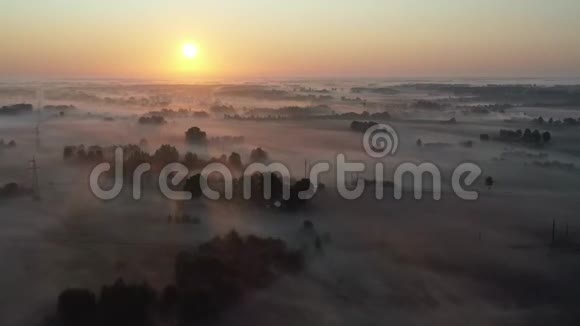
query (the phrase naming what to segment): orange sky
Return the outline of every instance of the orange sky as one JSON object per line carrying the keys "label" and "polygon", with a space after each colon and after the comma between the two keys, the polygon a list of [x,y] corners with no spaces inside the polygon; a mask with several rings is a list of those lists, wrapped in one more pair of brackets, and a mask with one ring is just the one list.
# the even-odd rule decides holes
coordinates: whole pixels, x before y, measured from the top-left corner
{"label": "orange sky", "polygon": [[[287,2],[259,0],[170,1],[136,0],[115,1],[109,0],[94,1],[46,0],[33,4],[18,0],[3,0],[0,16],[0,74],[5,77],[81,78],[85,77],[164,78],[322,77],[491,76],[578,76],[580,72],[580,38],[576,35],[580,27],[580,0],[423,0],[359,0],[355,1],[297,0]],[[199,45],[200,53],[194,60],[185,60],[180,49],[186,41]]]}

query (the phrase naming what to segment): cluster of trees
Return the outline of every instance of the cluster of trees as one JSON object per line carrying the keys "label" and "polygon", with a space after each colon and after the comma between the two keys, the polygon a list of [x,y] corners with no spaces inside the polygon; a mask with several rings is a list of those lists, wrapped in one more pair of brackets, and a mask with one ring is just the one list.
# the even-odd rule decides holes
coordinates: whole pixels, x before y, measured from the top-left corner
{"label": "cluster of trees", "polygon": [[339,99],[341,99],[341,101],[351,103],[362,104],[364,107],[366,104],[366,100],[359,97],[358,96],[354,98],[352,97],[343,96]]}
{"label": "cluster of trees", "polygon": [[555,120],[551,118],[547,121],[541,116],[536,119],[533,120],[534,123],[537,124],[541,125],[546,124],[560,126],[576,126],[580,125],[580,118],[577,118],[579,119],[568,117],[570,118],[565,118],[561,120]]}
{"label": "cluster of trees", "polygon": [[27,192],[27,191],[23,189],[16,183],[11,182],[13,183],[8,183],[3,186],[0,186],[0,199],[9,198],[19,196]]}
{"label": "cluster of trees", "polygon": [[166,119],[162,116],[157,115],[154,115],[150,116],[143,116],[139,118],[138,123],[144,125],[163,125],[167,123]]}
{"label": "cluster of trees", "polygon": [[188,116],[191,112],[191,110],[183,109],[181,109],[175,110],[171,109],[164,108],[160,110],[150,111],[147,114],[151,116],[175,117],[179,117]]}
{"label": "cluster of trees", "polygon": [[231,105],[224,104],[218,103],[216,103],[211,106],[210,107],[210,112],[215,115],[217,116],[221,116],[237,114],[235,108]]}
{"label": "cluster of trees", "polygon": [[185,138],[187,143],[195,145],[206,145],[207,143],[207,134],[198,127],[190,127],[185,133]]}
{"label": "cluster of trees", "polygon": [[[124,176],[130,178],[137,167],[143,163],[147,163],[151,164],[153,173],[157,173],[168,164],[173,163],[181,163],[191,170],[200,170],[211,163],[221,163],[227,166],[233,171],[241,171],[244,166],[241,157],[238,153],[232,152],[228,157],[224,154],[219,157],[214,157],[207,159],[203,159],[193,152],[186,152],[182,157],[176,147],[168,144],[164,144],[154,151],[152,155],[142,149],[143,146],[147,146],[145,141],[141,141],[141,146],[133,144],[122,146],[124,162],[123,166]],[[257,148],[251,151],[250,162],[267,162],[269,158],[267,152],[260,148]],[[77,152],[84,147],[76,146],[67,146],[65,149],[65,159],[76,159],[78,156]],[[103,153],[108,154],[114,152],[114,147],[108,147],[100,150]],[[89,148],[100,148],[97,146],[92,146]],[[80,157],[87,157],[85,149],[85,156]]]}
{"label": "cluster of trees", "polygon": [[[258,206],[288,210],[295,210],[303,208],[311,199],[303,199],[298,196],[302,192],[313,191],[313,187],[309,179],[302,179],[290,184],[289,198],[284,199],[284,186],[282,177],[279,174],[270,172],[260,173],[258,172],[250,176],[251,192],[246,200],[244,196],[244,176],[233,179],[233,198],[238,201],[246,201]],[[201,174],[195,174],[186,180],[183,190],[191,192],[193,198],[198,198],[202,197]],[[221,176],[216,178],[209,178],[208,184],[211,189],[220,193],[220,198],[224,198],[225,193],[224,188],[224,181]],[[264,191],[267,182],[270,182],[270,197],[266,198]]]}
{"label": "cluster of trees", "polygon": [[289,249],[283,240],[252,236],[242,237],[234,231],[223,237],[217,237],[201,245],[192,252],[180,252],[175,259],[175,275],[174,284],[166,286],[162,291],[157,291],[146,283],[130,284],[120,279],[111,285],[102,287],[100,293],[96,294],[88,289],[76,288],[66,289],[59,295],[56,314],[50,317],[48,324],[56,326],[87,326],[108,325],[112,326],[173,324],[186,325],[215,320],[225,311],[241,300],[245,294],[270,286],[280,275],[300,272],[304,267],[305,262],[302,252]]}
{"label": "cluster of trees", "polygon": [[365,132],[370,128],[378,124],[377,122],[369,121],[352,121],[350,125],[350,129],[354,131],[361,132]]}
{"label": "cluster of trees", "polygon": [[33,105],[29,104],[25,104],[24,103],[20,104],[16,104],[5,106],[0,107],[0,115],[17,115],[25,113],[29,113],[33,111]]}
{"label": "cluster of trees", "polygon": [[77,146],[73,145],[65,146],[63,150],[63,159],[66,161],[74,161],[90,163],[98,163],[104,161],[104,150],[101,146],[93,145],[86,147],[82,144]]}
{"label": "cluster of trees", "polygon": [[167,106],[171,104],[171,98],[167,96],[158,95],[154,95],[146,97],[139,97],[131,96],[127,98],[123,97],[119,98],[112,98],[108,97],[100,98],[94,95],[88,95],[92,102],[103,102],[109,105],[134,105],[156,107],[163,106]]}
{"label": "cluster of trees", "polygon": [[525,129],[522,133],[522,130],[520,129],[514,131],[512,130],[507,130],[501,129],[499,135],[499,140],[506,141],[520,141],[528,143],[533,143],[550,142],[551,138],[551,133],[547,131],[543,132],[543,133],[538,130],[531,131],[530,129]]}
{"label": "cluster of trees", "polygon": [[[529,129],[525,129],[523,132],[521,129],[515,130],[511,130],[501,129],[498,136],[494,140],[506,142],[521,142],[529,144],[539,144],[546,143],[550,142],[552,138],[551,133],[547,131],[541,132],[537,129],[533,131]],[[488,141],[492,138],[487,134],[480,134],[480,140],[484,141]]]}
{"label": "cluster of trees", "polygon": [[7,148],[12,148],[16,147],[16,143],[15,140],[11,140],[7,142],[6,143],[4,139],[0,139],[0,149]]}

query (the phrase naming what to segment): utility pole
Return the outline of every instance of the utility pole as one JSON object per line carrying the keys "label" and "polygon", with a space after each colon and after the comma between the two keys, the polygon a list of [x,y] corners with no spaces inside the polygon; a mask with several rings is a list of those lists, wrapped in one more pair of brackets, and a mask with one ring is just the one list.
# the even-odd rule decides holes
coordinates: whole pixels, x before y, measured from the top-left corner
{"label": "utility pole", "polygon": [[35,201],[39,201],[40,199],[39,182],[38,178],[38,174],[39,166],[38,168],[34,155],[31,161],[30,160],[31,165],[29,169],[32,171],[32,194],[33,198]]}
{"label": "utility pole", "polygon": [[39,124],[37,121],[37,124],[35,128],[35,143],[36,153],[40,152],[39,151],[40,145],[40,133]]}

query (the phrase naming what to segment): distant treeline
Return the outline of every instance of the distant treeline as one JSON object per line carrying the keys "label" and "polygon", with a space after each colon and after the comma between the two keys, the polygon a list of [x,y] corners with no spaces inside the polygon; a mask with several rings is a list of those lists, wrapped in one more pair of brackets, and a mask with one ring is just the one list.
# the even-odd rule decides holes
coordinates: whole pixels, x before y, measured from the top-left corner
{"label": "distant treeline", "polygon": [[[143,140],[141,145],[131,144],[119,146],[108,146],[104,147],[97,145],[69,145],[64,147],[63,152],[63,160],[72,162],[85,163],[98,163],[108,161],[113,161],[113,155],[116,148],[121,148],[123,152],[125,175],[131,176],[137,166],[142,163],[150,163],[154,171],[158,171],[166,165],[172,163],[181,163],[191,170],[201,170],[207,165],[214,162],[219,162],[236,171],[240,171],[244,166],[240,156],[237,152],[232,152],[229,157],[224,154],[219,157],[215,157],[205,160],[201,158],[196,154],[191,152],[187,152],[182,156],[174,146],[167,144],[161,145],[152,155],[142,149],[147,144]],[[259,147],[252,150],[250,154],[250,163],[257,162],[269,162],[269,154]]]}
{"label": "distant treeline", "polygon": [[86,147],[82,145],[68,145],[64,147],[63,152],[63,159],[66,161],[74,161],[86,163],[99,163],[104,161],[105,157],[105,153],[106,149],[111,150],[111,148],[104,149],[103,147],[97,145],[93,145]]}
{"label": "distant treeline", "polygon": [[442,84],[424,83],[422,84],[410,84],[402,85],[399,87],[413,88],[426,91],[433,91],[452,94],[459,97],[469,97],[476,100],[510,102],[516,104],[532,106],[575,106],[580,105],[580,85],[566,85],[544,86],[530,84],[530,85],[507,85],[490,84],[482,86],[478,86],[466,84]]}
{"label": "distant treeline", "polygon": [[215,95],[220,96],[237,97],[254,98],[259,99],[276,100],[313,101],[317,102],[324,101],[328,101],[334,98],[330,95],[316,95],[310,94],[306,95],[298,94],[294,94],[288,91],[279,89],[274,89],[270,87],[261,85],[246,85],[242,86],[229,86],[223,87],[216,91]]}
{"label": "distant treeline", "polygon": [[270,116],[296,118],[300,118],[312,116],[327,115],[335,113],[328,105],[315,105],[313,106],[307,106],[303,107],[295,106],[289,106],[276,109],[268,108],[258,108],[248,109],[244,111],[244,116],[261,117],[266,117]]}
{"label": "distant treeline", "polygon": [[167,96],[158,95],[144,96],[113,97],[105,96],[101,96],[84,91],[84,90],[69,89],[67,90],[56,90],[48,91],[46,95],[48,99],[62,100],[83,102],[104,104],[107,105],[125,105],[151,107],[165,107],[171,104],[171,99]]}
{"label": "distant treeline", "polygon": [[463,106],[458,106],[457,108],[462,110],[463,114],[480,114],[501,113],[505,113],[509,109],[513,108],[515,106],[511,104],[490,104],[488,105]]}
{"label": "distant treeline", "polygon": [[151,116],[143,116],[138,119],[139,124],[146,125],[163,125],[167,123],[167,122],[163,116],[160,116],[155,115]]}
{"label": "distant treeline", "polygon": [[395,95],[400,93],[400,91],[396,89],[388,87],[353,87],[352,89],[351,87],[351,92],[356,94],[361,93],[369,93],[385,95]]}
{"label": "distant treeline", "polygon": [[205,118],[210,117],[208,113],[204,111],[194,111],[190,109],[183,109],[183,108],[176,110],[164,108],[164,109],[154,111],[150,111],[147,113],[149,116],[153,116],[172,117],[187,117],[191,116],[197,118]]}
{"label": "distant treeline", "polygon": [[370,113],[366,111],[360,113],[352,112],[317,115],[295,116],[270,115],[266,116],[246,116],[235,115],[233,116],[227,115],[223,118],[230,120],[238,120],[261,121],[291,120],[343,120],[364,119],[385,120],[389,120],[393,117],[387,112],[382,112]]}
{"label": "distant treeline", "polygon": [[561,119],[563,120],[555,120],[551,118],[547,121],[542,117],[541,116],[536,119],[533,120],[534,123],[541,125],[545,124],[557,126],[580,126],[580,118],[570,118],[572,117]]}
{"label": "distant treeline", "polygon": [[0,115],[17,115],[27,113],[31,113],[33,110],[33,105],[31,104],[27,104],[24,103],[20,104],[16,104],[5,106],[0,107]]}
{"label": "distant treeline", "polygon": [[549,143],[552,139],[551,133],[547,131],[541,132],[538,130],[531,131],[530,129],[525,129],[523,132],[521,129],[515,130],[511,130],[501,129],[498,136],[492,138],[487,134],[480,134],[480,140],[485,141],[491,140],[505,142],[518,142],[528,144],[538,144]]}

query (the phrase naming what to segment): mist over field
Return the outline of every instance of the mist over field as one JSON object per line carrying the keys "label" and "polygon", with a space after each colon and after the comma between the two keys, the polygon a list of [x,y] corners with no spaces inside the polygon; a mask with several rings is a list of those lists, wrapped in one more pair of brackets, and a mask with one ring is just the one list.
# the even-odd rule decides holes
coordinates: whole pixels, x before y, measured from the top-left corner
{"label": "mist over field", "polygon": [[[114,81],[82,82],[6,83],[0,85],[0,186],[0,256],[2,263],[0,282],[0,325],[44,325],[55,313],[59,295],[66,288],[84,288],[96,291],[120,278],[133,283],[145,282],[158,291],[174,281],[176,255],[234,230],[239,234],[279,238],[304,255],[304,268],[296,273],[282,274],[268,286],[248,293],[216,318],[203,323],[222,325],[243,323],[258,325],[450,325],[574,325],[578,319],[577,306],[580,302],[578,192],[580,181],[580,87],[549,81],[410,81],[352,80],[290,81],[261,83],[203,84],[135,83]],[[245,165],[253,159],[252,151],[259,147],[267,153],[269,162],[280,162],[289,167],[293,181],[305,178],[305,168],[323,160],[336,166],[336,154],[344,154],[348,161],[365,161],[367,171],[346,177],[348,181],[366,180],[366,192],[356,200],[341,199],[333,172],[322,175],[324,185],[313,199],[296,209],[280,209],[276,206],[200,198],[182,202],[165,198],[154,183],[145,183],[141,200],[133,200],[129,185],[112,201],[99,200],[89,189],[89,173],[98,162],[74,152],[67,158],[65,146],[98,146],[105,152],[101,162],[111,161],[112,146],[135,145],[152,156],[164,143],[175,147],[181,163],[188,151],[204,161],[237,152]],[[397,201],[388,182],[384,185],[384,198],[376,200],[374,166],[378,161],[385,165],[385,181],[393,181],[393,174],[398,164],[432,162],[442,170],[442,199],[434,201],[428,181],[420,201],[413,198],[411,179],[404,179],[403,199]],[[363,148],[363,134],[354,121],[385,123],[395,128],[399,138],[397,153],[377,160],[369,157]],[[478,181],[466,188],[479,192],[478,200],[463,201],[451,189],[452,170],[463,162],[475,162],[483,171]],[[195,126],[208,135],[204,145],[187,142],[185,132]],[[32,104],[27,109],[11,110],[19,103]]]}

